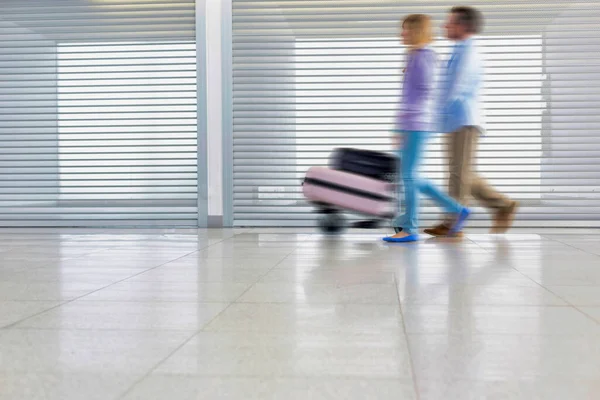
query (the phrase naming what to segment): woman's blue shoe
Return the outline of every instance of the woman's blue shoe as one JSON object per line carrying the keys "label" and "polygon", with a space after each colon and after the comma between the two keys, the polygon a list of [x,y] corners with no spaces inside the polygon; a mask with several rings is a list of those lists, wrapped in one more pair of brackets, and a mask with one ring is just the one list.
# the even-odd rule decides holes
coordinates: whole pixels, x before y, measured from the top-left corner
{"label": "woman's blue shoe", "polygon": [[390,243],[400,243],[415,242],[419,240],[419,236],[416,234],[406,236],[397,238],[391,237],[385,237],[384,236],[383,241]]}

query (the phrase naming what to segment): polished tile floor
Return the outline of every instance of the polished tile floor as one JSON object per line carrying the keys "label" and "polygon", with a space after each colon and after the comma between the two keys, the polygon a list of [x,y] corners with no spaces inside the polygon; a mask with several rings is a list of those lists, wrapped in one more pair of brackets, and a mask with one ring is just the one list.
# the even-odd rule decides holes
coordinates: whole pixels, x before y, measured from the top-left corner
{"label": "polished tile floor", "polygon": [[533,231],[516,231],[501,237],[473,231],[462,240],[434,239],[410,245],[385,245],[377,232],[352,232],[333,239],[309,230],[259,229],[198,231],[192,230],[0,230],[0,400],[146,400],[277,399],[292,400],[351,399],[492,400],[575,400],[600,398],[600,231],[537,234]]}

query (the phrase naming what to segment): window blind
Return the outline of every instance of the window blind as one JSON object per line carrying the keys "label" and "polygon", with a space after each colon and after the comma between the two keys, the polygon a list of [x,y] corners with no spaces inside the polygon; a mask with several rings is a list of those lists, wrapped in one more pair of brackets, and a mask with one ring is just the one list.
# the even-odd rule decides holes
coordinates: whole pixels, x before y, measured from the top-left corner
{"label": "window blind", "polygon": [[0,39],[0,226],[197,226],[197,118],[195,22],[195,2],[191,0],[4,0],[2,4]]}
{"label": "window blind", "polygon": [[[442,25],[452,3],[436,0],[426,2],[334,0],[233,0],[233,218],[236,226],[313,226],[316,218],[312,207],[303,200],[300,184],[307,168],[314,165],[326,165],[329,154],[334,147],[347,146],[392,152],[391,130],[401,87],[404,50],[398,39],[401,18],[412,13],[427,13],[434,18],[438,38],[433,45],[443,65],[448,59],[452,44],[442,38]],[[600,18],[600,10],[594,0],[571,3],[552,1],[539,2],[503,1],[476,3],[467,1],[462,3],[478,6],[486,18],[485,30],[478,40],[485,62],[486,74],[483,95],[487,131],[480,141],[477,168],[498,189],[522,203],[517,225],[527,227],[552,226],[600,227],[600,118],[597,109],[600,104],[600,34],[597,29]],[[441,134],[430,141],[422,172],[447,189],[447,166]],[[424,201],[422,211],[423,225],[438,218],[439,209]],[[472,226],[488,226],[490,217],[477,207]]]}

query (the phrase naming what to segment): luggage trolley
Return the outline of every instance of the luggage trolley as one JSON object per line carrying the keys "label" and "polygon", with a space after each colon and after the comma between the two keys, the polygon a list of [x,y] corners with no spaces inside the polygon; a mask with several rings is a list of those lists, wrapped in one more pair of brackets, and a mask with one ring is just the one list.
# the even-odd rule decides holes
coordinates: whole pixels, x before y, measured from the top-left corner
{"label": "luggage trolley", "polygon": [[358,149],[342,148],[335,150],[330,159],[330,167],[310,167],[303,182],[303,194],[317,209],[321,216],[319,220],[319,227],[324,233],[335,234],[345,229],[347,225],[343,213],[348,212],[360,214],[371,218],[356,222],[351,227],[370,229],[377,228],[383,220],[392,219],[396,213],[396,190],[397,162],[396,157],[386,153]]}

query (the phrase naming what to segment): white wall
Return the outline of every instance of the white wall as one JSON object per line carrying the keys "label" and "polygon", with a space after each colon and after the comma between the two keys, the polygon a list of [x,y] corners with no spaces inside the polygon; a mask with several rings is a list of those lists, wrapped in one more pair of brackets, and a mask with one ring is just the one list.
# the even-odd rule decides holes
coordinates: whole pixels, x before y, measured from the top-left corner
{"label": "white wall", "polygon": [[223,174],[222,141],[223,137],[222,104],[222,68],[221,51],[222,47],[221,34],[221,14],[222,0],[206,0],[207,70],[207,112],[208,118],[207,122],[208,128],[208,216],[213,217],[223,215]]}

